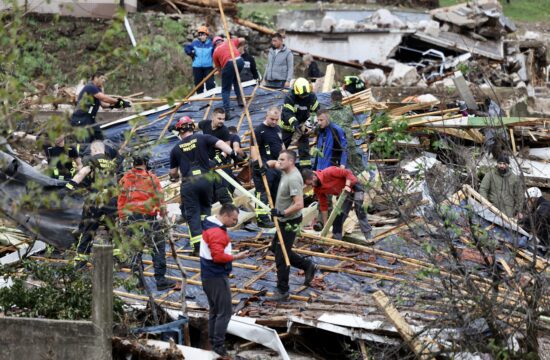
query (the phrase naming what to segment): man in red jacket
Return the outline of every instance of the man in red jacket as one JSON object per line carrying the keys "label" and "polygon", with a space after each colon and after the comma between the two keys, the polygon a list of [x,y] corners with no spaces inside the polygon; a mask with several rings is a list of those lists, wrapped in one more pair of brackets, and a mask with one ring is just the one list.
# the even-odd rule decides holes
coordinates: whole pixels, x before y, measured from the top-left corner
{"label": "man in red jacket", "polygon": [[244,60],[240,57],[240,53],[238,49],[243,47],[245,43],[245,38],[239,38],[227,39],[220,43],[215,37],[215,49],[213,55],[214,64],[221,76],[222,83],[221,88],[223,103],[223,107],[225,111],[226,121],[231,121],[230,110],[230,97],[231,87],[233,86],[237,99],[237,103],[241,108],[243,106],[243,102],[239,88],[237,77],[233,63],[233,59],[231,55],[231,50],[232,48],[235,59],[235,63],[239,72],[244,68]]}
{"label": "man in red jacket", "polygon": [[[134,156],[133,161],[133,168],[127,172],[119,182],[120,192],[118,199],[118,213],[120,221],[128,221],[128,233],[133,239],[137,238],[152,247],[153,253],[152,257],[157,290],[166,290],[175,286],[176,282],[165,278],[166,271],[165,244],[164,234],[157,216],[166,216],[166,210],[163,191],[157,176],[147,170],[148,157],[144,156]],[[143,267],[142,260],[142,252],[140,251],[132,258],[132,269],[134,273],[139,272],[138,267]],[[140,285],[142,285],[140,277]]]}
{"label": "man in red jacket", "polygon": [[338,240],[342,239],[343,233],[343,224],[353,205],[361,230],[366,239],[370,239],[372,227],[369,225],[366,213],[363,207],[364,195],[364,190],[361,184],[358,183],[357,179],[350,170],[332,166],[323,170],[313,171],[309,169],[302,170],[302,176],[305,184],[313,186],[314,192],[318,199],[322,217],[323,224],[327,223],[328,215],[328,205],[329,195],[339,195],[344,190],[348,195],[341,209],[340,213],[335,220],[333,224],[333,238]]}
{"label": "man in red jacket", "polygon": [[249,255],[248,250],[232,256],[232,245],[226,229],[237,225],[239,209],[229,202],[222,205],[218,215],[208,217],[202,222],[203,232],[200,247],[201,278],[203,289],[207,296],[209,305],[209,315],[208,332],[213,351],[222,356],[227,356],[227,351],[225,347],[225,336],[232,312],[231,294],[228,277],[232,269],[232,261],[244,258]]}

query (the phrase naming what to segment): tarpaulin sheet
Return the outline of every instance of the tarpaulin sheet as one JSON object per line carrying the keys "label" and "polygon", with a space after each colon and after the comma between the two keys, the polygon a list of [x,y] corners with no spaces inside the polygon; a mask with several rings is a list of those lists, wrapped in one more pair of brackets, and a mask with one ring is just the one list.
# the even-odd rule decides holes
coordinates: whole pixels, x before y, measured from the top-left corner
{"label": "tarpaulin sheet", "polygon": [[[60,248],[69,248],[75,241],[75,233],[81,218],[83,199],[63,194],[64,182],[48,177],[16,157],[14,153],[2,152],[0,156],[0,196],[0,210],[25,228],[29,232],[47,243]],[[171,116],[166,116],[163,120],[139,130],[134,134],[128,146],[133,147],[138,146],[151,154],[151,167],[158,176],[166,174],[169,169],[169,153],[179,139],[168,131],[161,142],[156,142]],[[166,112],[174,109],[175,106],[166,106],[135,116],[101,125],[105,138],[117,148],[124,142],[124,137],[132,128],[135,119],[143,118],[146,123],[153,122]],[[249,112],[254,126],[262,122],[265,118],[266,111],[272,106],[281,106],[284,101],[285,92],[265,90],[258,88],[249,107]],[[175,115],[176,120],[179,116],[188,115],[196,122],[203,119],[210,100],[201,100],[187,103],[180,108]],[[29,189],[35,186],[42,187],[43,196],[33,198],[33,206],[20,206],[31,193]],[[47,202],[37,203],[38,198],[50,199],[53,193],[62,195],[63,201],[57,206]],[[242,108],[235,107],[232,120],[226,122],[226,126],[237,125]],[[317,94],[322,107],[330,105],[330,93]],[[249,128],[245,117],[241,129],[241,134]],[[244,88],[245,94],[250,95],[255,87],[249,86]],[[212,108],[223,106],[221,101],[213,101]],[[13,176],[7,175],[14,167],[13,163],[17,164]]]}

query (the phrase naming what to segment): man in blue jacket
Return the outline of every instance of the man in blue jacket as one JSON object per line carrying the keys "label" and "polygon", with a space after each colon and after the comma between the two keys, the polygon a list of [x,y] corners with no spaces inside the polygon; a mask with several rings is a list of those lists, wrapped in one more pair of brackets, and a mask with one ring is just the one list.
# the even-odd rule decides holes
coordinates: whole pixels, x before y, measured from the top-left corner
{"label": "man in blue jacket", "polygon": [[347,142],[345,134],[342,128],[335,124],[330,122],[329,111],[325,109],[320,109],[317,114],[317,119],[319,128],[317,138],[317,150],[313,167],[314,170],[322,170],[332,166],[338,166],[344,168],[347,166]]}
{"label": "man in blue jacket", "polygon": [[[213,70],[213,59],[212,57],[214,44],[209,37],[209,32],[207,26],[200,26],[198,29],[198,38],[196,39],[190,44],[185,45],[184,49],[186,54],[190,56],[193,60],[192,65],[194,80],[194,84],[197,85]],[[213,76],[205,82],[206,91],[215,87],[214,78]],[[197,89],[197,93],[202,93],[204,90],[204,86]]]}

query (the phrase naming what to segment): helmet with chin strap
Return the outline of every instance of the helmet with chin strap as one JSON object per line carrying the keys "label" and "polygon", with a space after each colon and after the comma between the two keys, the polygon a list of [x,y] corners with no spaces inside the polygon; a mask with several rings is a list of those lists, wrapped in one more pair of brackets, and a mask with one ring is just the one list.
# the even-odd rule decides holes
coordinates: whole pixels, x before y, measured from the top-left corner
{"label": "helmet with chin strap", "polygon": [[193,131],[195,128],[195,124],[194,124],[192,119],[188,116],[183,116],[178,119],[178,120],[175,126],[175,130],[182,132]]}
{"label": "helmet with chin strap", "polygon": [[309,81],[304,78],[299,78],[294,82],[293,89],[295,94],[301,96],[308,95],[311,91],[311,86],[309,82]]}

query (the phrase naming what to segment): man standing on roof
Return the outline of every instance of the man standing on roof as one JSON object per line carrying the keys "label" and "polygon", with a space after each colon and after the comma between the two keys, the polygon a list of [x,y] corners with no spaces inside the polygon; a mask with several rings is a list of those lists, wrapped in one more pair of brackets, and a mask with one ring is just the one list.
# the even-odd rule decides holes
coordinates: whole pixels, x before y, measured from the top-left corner
{"label": "man standing on roof", "polygon": [[232,270],[232,261],[246,258],[249,254],[248,250],[232,256],[232,245],[226,228],[235,226],[238,221],[239,210],[233,204],[223,204],[218,215],[208,217],[202,222],[203,229],[202,238],[200,242],[200,254],[201,280],[204,292],[206,293],[209,305],[208,335],[212,350],[221,356],[227,356],[227,351],[225,347],[225,337],[230,319],[232,315],[232,303],[231,292],[228,278]]}
{"label": "man standing on roof", "polygon": [[201,217],[210,216],[211,209],[213,186],[211,181],[212,175],[210,171],[211,165],[208,156],[209,149],[214,147],[229,155],[237,163],[242,162],[242,158],[237,154],[223,141],[211,135],[194,134],[195,125],[189,116],[182,116],[174,127],[179,133],[180,142],[173,148],[170,154],[170,170],[169,174],[171,182],[177,182],[181,176],[181,184],[180,191],[182,203],[180,207],[183,215],[187,221],[190,234],[190,243],[194,254],[198,256],[202,230],[201,225]]}
{"label": "man standing on roof", "polygon": [[[271,210],[271,215],[279,219],[281,233],[291,266],[304,270],[305,278],[304,285],[309,286],[315,274],[316,266],[313,262],[298,255],[292,251],[293,244],[297,234],[299,234],[302,220],[302,210],[304,206],[303,195],[304,184],[301,175],[295,165],[296,156],[293,151],[285,150],[280,153],[278,160],[278,166],[282,172],[282,176],[280,181],[275,204],[275,208]],[[289,297],[289,280],[290,268],[286,265],[277,234],[275,234],[272,243],[272,249],[275,254],[275,259],[277,270],[277,290],[270,299],[274,301],[286,301]]]}
{"label": "man standing on roof", "polygon": [[[213,68],[213,54],[214,46],[209,37],[209,29],[205,26],[200,26],[197,31],[198,33],[198,38],[191,43],[184,46],[184,52],[192,58],[192,65],[194,81],[195,86],[199,84],[202,80],[212,72]],[[206,81],[204,85],[197,89],[197,93],[202,93],[205,85],[207,91],[215,87],[214,78],[213,76]]]}
{"label": "man standing on roof", "polygon": [[244,45],[241,56],[244,62],[243,70],[240,73],[241,81],[244,82],[248,81],[255,80],[259,81],[260,77],[257,68],[255,58],[249,53],[248,49],[248,45]]}
{"label": "man standing on roof", "polygon": [[78,140],[83,143],[89,143],[95,140],[103,140],[103,135],[98,124],[96,124],[96,116],[100,106],[104,108],[126,108],[131,107],[131,103],[120,98],[116,99],[103,93],[103,87],[107,79],[103,72],[97,72],[92,75],[91,80],[79,93],[75,110],[71,117],[70,122],[73,127],[88,127],[86,136],[78,136]]}
{"label": "man standing on roof", "polygon": [[133,168],[124,174],[119,183],[118,214],[120,220],[128,222],[128,234],[132,240],[136,238],[140,240],[138,253],[132,258],[132,272],[137,273],[141,283],[138,267],[143,267],[141,246],[146,245],[152,248],[152,256],[156,289],[160,291],[175,287],[176,282],[165,277],[166,269],[165,249],[166,244],[161,224],[157,217],[166,217],[166,208],[163,191],[158,178],[155,174],[147,170],[148,157],[144,155],[135,155],[133,159]]}
{"label": "man standing on roof", "polygon": [[363,161],[363,151],[356,143],[352,130],[355,118],[351,108],[349,105],[342,105],[343,96],[341,91],[338,89],[331,92],[331,106],[329,109],[330,121],[342,128],[346,136],[347,144],[347,167],[351,169],[353,173],[360,174],[367,170]]}
{"label": "man standing on roof", "polygon": [[[230,146],[230,134],[228,128],[224,125],[225,119],[225,112],[223,108],[215,108],[212,112],[211,120],[203,120],[199,122],[198,127],[204,134],[213,136],[223,141]],[[218,201],[222,204],[228,203],[232,203],[232,199],[233,187],[224,180],[220,178],[216,174],[216,177],[213,185],[215,198],[214,202]],[[210,148],[208,151],[208,156],[213,162],[214,167],[217,167],[229,164],[231,160],[221,150],[214,148]],[[224,169],[224,171],[230,175],[232,175],[231,169]]]}
{"label": "man standing on roof", "polygon": [[244,105],[239,88],[237,77],[234,67],[230,48],[232,49],[239,74],[245,64],[240,55],[238,48],[244,46],[245,42],[245,38],[240,38],[228,39],[220,43],[221,38],[214,38],[215,48],[213,56],[214,63],[221,75],[222,81],[222,91],[223,107],[226,113],[226,119],[227,121],[231,120],[230,111],[230,95],[232,85],[237,98],[237,102],[240,107]]}
{"label": "man standing on roof", "polygon": [[318,170],[322,170],[327,168],[330,166],[339,166],[343,168],[347,167],[347,141],[344,132],[341,127],[335,124],[331,123],[329,116],[329,111],[325,109],[320,109],[317,115],[318,124],[319,128],[317,136],[317,152],[315,156],[315,160],[313,165],[313,169]]}
{"label": "man standing on roof", "polygon": [[544,247],[544,253],[547,253],[550,248],[550,201],[548,201],[544,198],[540,189],[536,187],[532,187],[527,190],[527,197],[528,205],[532,218],[528,217],[524,217],[521,220],[520,225],[526,229],[531,231],[539,240]]}
{"label": "man standing on roof", "polygon": [[314,192],[319,201],[319,207],[321,212],[323,225],[327,223],[328,217],[328,205],[329,195],[338,195],[344,190],[347,196],[340,213],[336,218],[333,224],[333,238],[339,240],[343,238],[343,224],[353,206],[362,232],[366,240],[371,239],[371,232],[372,228],[368,222],[367,215],[363,207],[364,197],[364,189],[350,170],[332,166],[323,170],[313,171],[309,169],[302,169],[302,175],[305,185],[313,186]]}
{"label": "man standing on roof", "polygon": [[[254,130],[257,143],[262,162],[262,167],[259,166],[256,155],[252,156],[254,161],[252,163],[253,179],[256,191],[256,195],[264,204],[268,204],[267,194],[262,179],[262,175],[265,174],[272,198],[275,199],[281,176],[281,171],[276,167],[279,156],[284,147],[281,135],[281,131],[277,124],[280,120],[281,112],[279,108],[274,106],[268,109],[264,122],[256,127]],[[266,228],[272,228],[274,224],[269,217],[269,212],[262,208],[256,205],[256,213],[258,226]]]}
{"label": "man standing on roof", "polygon": [[265,86],[278,89],[290,87],[290,82],[293,78],[294,66],[294,58],[292,53],[283,42],[283,36],[279,33],[275,33],[272,37],[272,46],[269,50],[267,63],[264,78],[264,82]]}
{"label": "man standing on roof", "polygon": [[489,171],[484,177],[480,186],[480,194],[497,208],[509,217],[520,216],[523,205],[523,186],[519,177],[512,172],[509,168],[510,161],[507,155],[501,154],[497,160],[497,166]]}
{"label": "man standing on roof", "polygon": [[299,167],[311,167],[311,161],[309,149],[309,139],[310,129],[308,123],[312,112],[317,112],[320,106],[316,96],[312,91],[311,85],[305,78],[299,78],[294,82],[293,89],[285,97],[281,120],[279,125],[282,130],[282,138],[286,148],[288,149],[290,145],[297,145],[300,158]]}
{"label": "man standing on roof", "polygon": [[71,191],[75,191],[80,187],[85,187],[87,194],[83,208],[82,217],[78,231],[80,235],[77,247],[77,256],[75,259],[82,264],[87,261],[88,255],[91,251],[91,244],[96,231],[102,223],[111,228],[113,227],[117,209],[116,182],[117,159],[112,160],[107,157],[105,153],[105,146],[102,141],[96,140],[90,144],[91,156],[84,159],[83,164],[84,165],[72,179],[66,184],[66,188]]}

